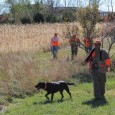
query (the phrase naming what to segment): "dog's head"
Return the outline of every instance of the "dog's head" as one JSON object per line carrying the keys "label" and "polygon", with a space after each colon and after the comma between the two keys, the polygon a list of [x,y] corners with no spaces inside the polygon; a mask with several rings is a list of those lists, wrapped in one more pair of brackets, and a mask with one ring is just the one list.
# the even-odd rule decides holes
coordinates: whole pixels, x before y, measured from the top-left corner
{"label": "dog's head", "polygon": [[45,83],[44,82],[40,82],[34,87],[38,89],[36,90],[43,89],[45,88]]}

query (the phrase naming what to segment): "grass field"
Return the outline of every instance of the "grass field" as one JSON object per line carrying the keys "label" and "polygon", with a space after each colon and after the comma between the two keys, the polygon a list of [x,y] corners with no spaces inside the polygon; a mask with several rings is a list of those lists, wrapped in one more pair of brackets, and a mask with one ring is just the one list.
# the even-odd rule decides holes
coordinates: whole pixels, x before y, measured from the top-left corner
{"label": "grass field", "polygon": [[103,115],[114,115],[115,113],[115,83],[114,81],[115,79],[108,79],[106,86],[107,90],[106,91],[106,102],[104,101],[99,101],[95,102],[91,99],[93,99],[92,83],[87,83],[79,84],[76,86],[70,86],[70,88],[72,95],[72,99],[69,99],[69,95],[65,92],[64,91],[64,96],[65,96],[63,101],[60,101],[60,93],[56,93],[54,96],[54,101],[53,103],[47,102],[45,97],[44,96],[46,92],[42,90],[42,91],[37,94],[34,95],[26,98],[24,99],[14,99],[12,103],[10,103],[8,107],[4,108],[6,109],[4,113],[0,115]]}
{"label": "grass field", "polygon": [[[107,102],[99,101],[100,102],[95,102],[91,99],[93,99],[93,89],[92,82],[84,82],[82,83],[78,81],[80,81],[80,77],[76,76],[72,78],[70,77],[69,79],[67,76],[71,75],[76,72],[81,71],[82,68],[81,67],[77,68],[78,66],[76,67],[77,62],[65,62],[65,58],[62,58],[63,56],[68,57],[69,54],[70,56],[70,49],[68,49],[64,48],[59,50],[59,59],[56,61],[58,61],[55,66],[53,62],[47,59],[49,58],[50,60],[51,54],[49,53],[40,53],[38,57],[38,54],[35,55],[36,59],[39,60],[39,67],[42,68],[46,67],[47,68],[51,71],[48,73],[46,72],[42,78],[37,77],[36,80],[33,85],[38,81],[43,80],[41,81],[48,80],[58,80],[62,79],[71,81],[77,83],[77,86],[70,86],[70,90],[72,94],[72,99],[69,99],[69,95],[65,92],[64,91],[64,96],[65,96],[63,101],[60,101],[60,93],[56,93],[54,97],[54,101],[53,103],[47,102],[45,97],[44,96],[46,92],[43,90],[42,89],[39,93],[35,91],[34,96],[33,94],[29,96],[28,95],[17,98],[13,97],[7,98],[9,97],[6,97],[7,101],[4,99],[5,98],[3,95],[4,105],[4,107],[5,111],[0,115],[60,115],[87,115],[102,115],[103,112],[103,115],[114,115],[115,113],[115,79],[114,72],[111,72],[107,74],[106,93],[105,95],[106,97]],[[53,73],[51,68],[51,70],[50,70],[50,66],[52,66],[53,64],[54,70],[56,72],[58,71],[54,69],[56,69],[61,66],[62,70],[59,69],[61,74]],[[79,56],[76,58],[79,58],[79,62],[80,62],[80,56],[81,52],[83,53],[81,49],[79,49]],[[68,69],[71,70],[70,68],[76,69],[74,71],[68,72]],[[54,74],[50,77],[52,78],[47,78],[50,74]],[[42,66],[43,62],[47,62],[43,64]],[[62,59],[63,59],[63,61],[59,60]],[[63,64],[62,62],[64,62],[64,66]],[[27,81],[29,80],[24,80]],[[63,75],[62,73],[63,71]],[[55,74],[55,78],[54,76]],[[65,78],[64,76],[65,74]]]}
{"label": "grass field", "polygon": [[[84,50],[79,49],[78,55],[74,61],[69,60],[71,55],[69,44],[65,41],[63,33],[65,28],[63,24],[54,24],[49,25],[49,24],[44,25],[40,25],[25,25],[27,26],[19,25],[1,25],[0,30],[0,36],[1,34],[0,43],[1,47],[0,48],[0,105],[3,105],[5,111],[0,115],[56,115],[60,114],[61,115],[102,115],[115,115],[115,81],[115,70],[112,66],[112,71],[107,74],[107,78],[108,78],[106,86],[106,93],[107,103],[99,102],[92,102],[93,94],[91,78],[89,75],[87,66],[82,64],[83,61],[86,55]],[[45,91],[37,92],[34,87],[38,81],[54,81],[59,80],[71,81],[77,84],[77,86],[69,86],[72,93],[73,98],[71,101],[65,91],[65,97],[64,101],[59,101],[60,97],[59,93],[55,94],[54,102],[50,103],[46,102],[45,96]],[[53,36],[54,32],[58,32],[62,42],[61,47],[58,54],[58,60],[52,60],[52,55],[49,49],[49,39]],[[114,53],[115,45],[114,45],[110,53],[111,55]],[[115,54],[112,58],[112,60],[115,60]],[[67,44],[65,45],[62,44]]]}

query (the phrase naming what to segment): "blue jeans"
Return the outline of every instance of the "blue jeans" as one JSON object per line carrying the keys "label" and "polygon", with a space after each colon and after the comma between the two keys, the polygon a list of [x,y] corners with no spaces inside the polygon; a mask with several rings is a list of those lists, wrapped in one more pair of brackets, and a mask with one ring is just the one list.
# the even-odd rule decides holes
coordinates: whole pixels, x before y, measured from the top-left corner
{"label": "blue jeans", "polygon": [[53,55],[53,59],[56,58],[57,58],[58,46],[52,46],[51,49],[51,51]]}

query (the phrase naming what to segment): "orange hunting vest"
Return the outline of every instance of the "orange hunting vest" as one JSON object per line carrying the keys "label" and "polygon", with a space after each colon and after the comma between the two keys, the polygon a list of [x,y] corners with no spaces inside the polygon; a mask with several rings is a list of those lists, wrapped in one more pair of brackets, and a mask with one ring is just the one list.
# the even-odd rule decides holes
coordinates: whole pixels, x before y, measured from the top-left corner
{"label": "orange hunting vest", "polygon": [[[98,65],[100,70],[99,71],[103,73],[105,73],[106,72],[108,67],[110,67],[111,63],[111,59],[109,58],[107,58],[107,59],[103,61],[104,60],[100,59],[100,61],[99,60]],[[89,69],[92,70],[93,69],[92,66],[93,63],[91,59],[88,60],[89,64]],[[95,50],[92,54],[91,58],[93,58],[95,55]],[[103,57],[101,56],[102,54],[101,52],[100,54],[100,58],[101,58]]]}
{"label": "orange hunting vest", "polygon": [[84,38],[85,46],[87,47],[91,46],[91,43],[88,38]]}
{"label": "orange hunting vest", "polygon": [[57,38],[52,38],[51,41],[51,46],[59,46],[59,38],[55,37]]}

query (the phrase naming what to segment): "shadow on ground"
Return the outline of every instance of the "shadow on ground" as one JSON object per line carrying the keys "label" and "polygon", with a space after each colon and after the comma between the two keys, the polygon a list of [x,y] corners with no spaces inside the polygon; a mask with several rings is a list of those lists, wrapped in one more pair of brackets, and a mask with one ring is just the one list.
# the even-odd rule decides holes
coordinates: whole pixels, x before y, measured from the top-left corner
{"label": "shadow on ground", "polygon": [[106,99],[94,101],[96,100],[92,99],[90,100],[85,101],[81,104],[85,105],[83,104],[88,105],[89,105],[94,108],[101,106],[107,105],[108,103]]}
{"label": "shadow on ground", "polygon": [[72,101],[72,99],[68,99],[60,100],[60,99],[52,102],[49,100],[37,102],[33,102],[33,105],[46,104],[58,103],[62,103],[66,101]]}

